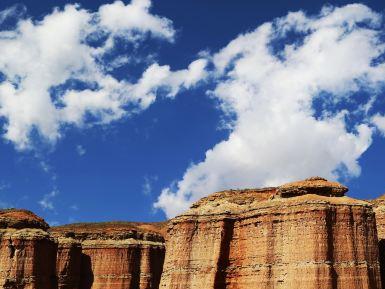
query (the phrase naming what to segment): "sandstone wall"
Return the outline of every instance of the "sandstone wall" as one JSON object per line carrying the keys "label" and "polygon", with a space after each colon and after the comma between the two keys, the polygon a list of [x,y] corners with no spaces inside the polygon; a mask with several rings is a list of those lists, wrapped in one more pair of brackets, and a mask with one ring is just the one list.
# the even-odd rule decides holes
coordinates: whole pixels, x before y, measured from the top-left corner
{"label": "sandstone wall", "polygon": [[[16,211],[9,210],[0,212],[0,221],[2,229],[0,231],[0,288],[17,289],[21,288],[30,289],[55,289],[57,285],[56,280],[55,263],[57,246],[54,239],[48,233],[43,230],[49,227],[44,221],[31,213],[27,211]],[[21,229],[24,225],[27,229]]]}
{"label": "sandstone wall", "polygon": [[165,251],[163,233],[163,224],[127,223],[106,223],[74,224],[50,229],[44,220],[28,211],[11,209],[13,210],[0,210],[0,288],[9,289],[126,289],[158,289],[163,265]]}
{"label": "sandstone wall", "polygon": [[[166,245],[166,257],[160,288],[165,289],[207,289],[211,288],[242,289],[258,288],[335,289],[361,288],[374,289],[380,288],[380,279],[376,227],[374,214],[370,204],[345,197],[337,197],[324,192],[329,184],[310,190],[313,194],[322,191],[321,195],[304,193],[305,186],[286,194],[287,198],[282,198],[280,192],[271,195],[269,188],[262,198],[258,196],[261,192],[240,191],[231,193],[231,199],[227,192],[218,193],[197,203],[186,213],[170,221],[169,230]],[[341,195],[341,190],[335,190],[337,195]]]}
{"label": "sandstone wall", "polygon": [[81,243],[71,238],[64,238],[60,237],[57,239],[58,243],[56,263],[56,272],[58,285],[58,289],[79,289],[80,281],[81,266],[82,252]]}
{"label": "sandstone wall", "polygon": [[376,220],[378,236],[379,254],[380,267],[381,271],[382,288],[385,288],[385,195],[384,195],[380,197],[379,198],[372,201],[374,209],[374,211],[376,215]]}
{"label": "sandstone wall", "polygon": [[84,281],[81,288],[108,289],[123,288],[153,289],[158,288],[163,263],[164,253],[164,245],[162,244],[147,242],[115,241],[87,241],[83,243],[83,267],[82,280]]}
{"label": "sandstone wall", "polygon": [[[59,288],[102,289],[124,289],[128,288],[147,289],[158,289],[162,270],[165,251],[164,240],[161,233],[162,224],[158,225],[126,223],[97,223],[93,224],[84,224],[72,225],[54,228],[50,232],[63,242],[59,242],[58,264],[63,264],[62,268],[72,267],[73,274],[60,274],[58,270],[58,275],[64,277],[59,279]],[[72,260],[69,256],[72,248],[67,244],[74,244],[67,240],[71,240],[80,243],[81,251],[73,251]],[[65,287],[68,282],[68,276],[77,276],[71,280],[76,287]],[[63,248],[61,257],[59,253],[62,246]],[[68,262],[63,263],[66,258]],[[62,272],[70,271],[67,269]]]}
{"label": "sandstone wall", "polygon": [[307,180],[288,184],[275,188],[224,191],[213,194],[196,202],[187,212],[169,221],[166,228],[165,223],[132,223],[122,222],[74,224],[49,229],[44,220],[26,210],[0,210],[0,288],[13,289],[220,289],[367,289],[381,289],[381,272],[385,274],[385,197],[373,201],[374,211],[370,203],[345,197],[347,188],[320,178],[312,178]]}

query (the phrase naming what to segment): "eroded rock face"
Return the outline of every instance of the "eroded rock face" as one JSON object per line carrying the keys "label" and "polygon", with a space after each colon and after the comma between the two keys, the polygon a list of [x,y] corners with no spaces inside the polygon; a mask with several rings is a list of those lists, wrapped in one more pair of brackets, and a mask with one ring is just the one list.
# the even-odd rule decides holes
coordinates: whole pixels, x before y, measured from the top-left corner
{"label": "eroded rock face", "polygon": [[379,257],[381,273],[382,288],[385,288],[385,195],[383,195],[376,199],[371,201],[373,205],[374,211],[376,216],[376,220],[378,237],[379,253]]}
{"label": "eroded rock face", "polygon": [[[59,285],[64,284],[60,288],[101,289],[129,288],[148,289],[158,289],[163,265],[165,251],[164,240],[162,233],[163,224],[125,223],[96,223],[94,224],[77,224],[54,228],[51,230],[52,234],[64,240],[72,240],[79,243],[81,247],[81,251],[80,255],[73,252],[75,257],[66,264],[71,264],[78,275],[78,277],[71,279],[74,281],[78,280],[78,283],[73,283],[75,287],[64,287],[70,283],[66,281],[71,274],[62,274],[63,278],[59,278]],[[69,249],[61,251],[63,255],[69,257]],[[58,264],[63,263],[62,258],[58,255]],[[80,257],[80,267],[77,264]],[[59,249],[62,247],[59,240]],[[76,271],[78,267],[81,271]]]}
{"label": "eroded rock face", "polygon": [[58,285],[58,289],[79,289],[80,281],[81,264],[82,254],[82,250],[81,243],[71,238],[59,236],[57,239],[58,245],[57,251],[56,266],[57,281]]}
{"label": "eroded rock face", "polygon": [[43,220],[32,213],[24,210],[5,210],[0,212],[0,222],[1,226],[0,233],[0,288],[19,289],[19,288],[34,289],[52,289],[56,288],[56,274],[55,269],[56,251],[57,247],[55,241],[45,230],[49,227]]}
{"label": "eroded rock face", "polygon": [[160,285],[161,289],[244,289],[257,288],[336,289],[354,288],[371,289],[380,288],[380,278],[375,216],[370,204],[343,196],[347,189],[335,183],[331,183],[319,178],[313,178],[300,182],[263,190],[246,190],[217,193],[194,204],[189,211],[169,222],[168,236],[166,243],[167,248],[164,269]]}
{"label": "eroded rock face", "polygon": [[[0,288],[15,289],[216,289],[276,289],[381,289],[379,259],[385,262],[385,197],[372,202],[376,213],[376,217],[371,203],[344,197],[347,188],[337,183],[316,177],[302,181],[286,184],[276,188],[235,190],[218,192],[200,200],[191,206],[190,210],[166,223],[132,223],[122,222],[73,224],[49,229],[44,220],[25,210],[0,210]],[[380,238],[378,247],[377,229]],[[165,257],[165,235],[167,252]],[[381,268],[385,273],[385,265]]]}
{"label": "eroded rock face", "polygon": [[26,210],[12,210],[0,211],[0,288],[13,289],[89,289],[93,288],[108,289],[122,289],[126,288],[139,289],[158,289],[164,258],[164,241],[163,234],[164,224],[160,223],[149,224],[141,223],[110,223],[76,224],[53,228],[50,229],[43,219]]}

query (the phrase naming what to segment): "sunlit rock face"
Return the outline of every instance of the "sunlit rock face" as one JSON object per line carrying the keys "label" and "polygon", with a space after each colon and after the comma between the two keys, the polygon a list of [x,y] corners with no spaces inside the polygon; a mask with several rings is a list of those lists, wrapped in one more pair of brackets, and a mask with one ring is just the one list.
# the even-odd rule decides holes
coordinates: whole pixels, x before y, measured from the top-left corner
{"label": "sunlit rock face", "polygon": [[185,213],[165,223],[139,223],[119,222],[74,224],[50,228],[43,219],[26,210],[0,210],[0,288],[11,289],[249,289],[255,288],[262,289],[280,288],[288,289],[381,289],[381,272],[385,270],[385,245],[385,197],[369,202],[357,200],[344,196],[348,189],[340,184],[317,177],[287,184],[275,188],[232,190],[215,193],[198,201]]}
{"label": "sunlit rock face", "polygon": [[19,288],[34,289],[52,289],[57,288],[55,266],[56,254],[57,246],[55,241],[46,231],[48,227],[44,220],[38,217],[31,212],[24,210],[17,210],[12,209],[0,211],[0,288],[19,289]]}
{"label": "sunlit rock face", "polygon": [[[59,288],[102,289],[132,288],[145,289],[158,289],[163,266],[165,251],[163,232],[163,223],[155,224],[115,222],[111,223],[78,224],[52,228],[51,233],[59,239],[59,246],[57,268],[59,279]],[[77,243],[82,250],[77,251]]]}
{"label": "sunlit rock face", "polygon": [[165,251],[164,240],[164,223],[156,223],[152,224],[123,222],[115,223],[76,224],[52,228],[42,219],[27,210],[0,210],[0,288],[13,289],[89,289],[93,288],[108,289],[127,288],[150,289],[158,289],[162,270]]}
{"label": "sunlit rock face", "polygon": [[222,289],[254,289],[257,283],[259,288],[331,289],[342,288],[363,288],[372,289],[381,288],[375,216],[370,203],[345,197],[346,188],[338,184],[317,177],[298,182],[284,185],[280,187],[257,190],[243,190],[219,192],[201,200],[192,206],[190,210],[169,221],[164,269],[160,285],[160,289]]}

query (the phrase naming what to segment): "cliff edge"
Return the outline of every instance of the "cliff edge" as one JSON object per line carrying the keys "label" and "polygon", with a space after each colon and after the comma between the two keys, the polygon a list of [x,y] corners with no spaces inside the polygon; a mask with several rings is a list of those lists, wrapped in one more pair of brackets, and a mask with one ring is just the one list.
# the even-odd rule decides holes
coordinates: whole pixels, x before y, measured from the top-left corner
{"label": "cliff edge", "polygon": [[374,289],[381,288],[375,215],[369,203],[344,196],[348,189],[337,183],[316,177],[302,181],[286,184],[279,187],[254,190],[235,190],[216,193],[195,203],[188,211],[170,221],[166,243],[166,258],[160,288],[165,289],[193,289],[204,288],[249,289],[258,284],[258,288],[334,289],[351,288]]}

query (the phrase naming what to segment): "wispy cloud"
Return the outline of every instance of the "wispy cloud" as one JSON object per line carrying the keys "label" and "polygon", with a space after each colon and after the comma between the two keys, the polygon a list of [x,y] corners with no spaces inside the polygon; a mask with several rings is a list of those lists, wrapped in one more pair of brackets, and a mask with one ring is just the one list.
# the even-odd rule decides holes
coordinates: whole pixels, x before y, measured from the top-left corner
{"label": "wispy cloud", "polygon": [[86,149],[81,145],[77,145],[76,148],[76,150],[79,156],[82,156],[86,154]]}
{"label": "wispy cloud", "polygon": [[69,207],[72,211],[78,211],[79,209],[78,205],[74,204]]}
{"label": "wispy cloud", "polygon": [[38,202],[41,207],[45,210],[51,210],[51,211],[55,210],[54,199],[59,193],[57,190],[54,190],[49,193],[44,195],[42,199]]}
{"label": "wispy cloud", "polygon": [[25,15],[26,11],[26,9],[24,5],[18,4],[16,4],[1,11],[0,12],[0,25],[3,25],[6,21],[10,19],[21,18]]}
{"label": "wispy cloud", "polygon": [[144,177],[144,181],[142,185],[142,193],[147,196],[152,194],[153,188],[153,183],[157,181],[158,180],[158,176],[154,175],[156,176],[146,176]]}

